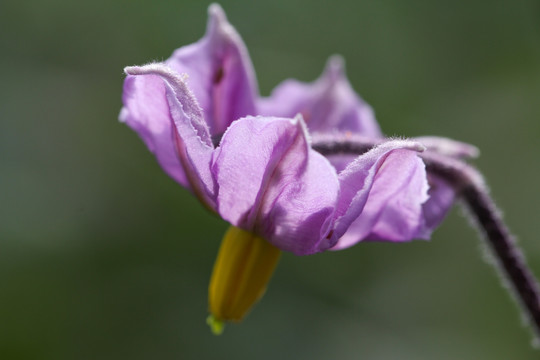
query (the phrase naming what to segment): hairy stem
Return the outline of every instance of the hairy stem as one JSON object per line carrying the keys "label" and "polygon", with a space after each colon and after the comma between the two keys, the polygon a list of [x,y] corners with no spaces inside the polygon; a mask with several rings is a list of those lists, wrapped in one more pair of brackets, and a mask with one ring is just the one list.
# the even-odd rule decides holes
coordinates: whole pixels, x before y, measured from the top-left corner
{"label": "hairy stem", "polygon": [[[493,254],[502,277],[507,282],[528,318],[538,338],[540,338],[540,293],[537,281],[527,265],[523,254],[503,221],[499,211],[490,196],[482,176],[476,169],[459,159],[443,155],[429,149],[420,155],[426,166],[427,171],[440,177],[447,181],[454,189],[472,215]],[[362,154],[380,142],[354,136],[333,134],[332,136],[313,136],[312,148],[324,155],[349,154]]]}

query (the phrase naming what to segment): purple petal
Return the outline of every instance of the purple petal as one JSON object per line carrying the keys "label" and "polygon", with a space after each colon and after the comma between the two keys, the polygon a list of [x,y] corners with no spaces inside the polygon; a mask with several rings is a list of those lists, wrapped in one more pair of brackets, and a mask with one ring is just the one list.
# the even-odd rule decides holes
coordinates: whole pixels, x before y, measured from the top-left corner
{"label": "purple petal", "polygon": [[346,169],[339,174],[340,190],[339,202],[336,211],[336,221],[334,227],[333,240],[339,242],[332,248],[336,250],[351,246],[371,235],[380,236],[381,240],[401,241],[408,240],[416,236],[423,223],[422,205],[427,199],[427,192],[428,188],[424,164],[416,153],[424,148],[418,143],[410,141],[399,141],[395,140],[384,143],[364,154],[348,165]]}
{"label": "purple petal", "polygon": [[174,143],[173,125],[166,96],[166,91],[162,81],[156,76],[146,76],[142,77],[128,76],[125,81],[123,95],[123,107],[120,114],[120,121],[124,122],[134,130],[143,140],[150,151],[155,154],[158,162],[165,172],[175,180],[185,187],[190,187],[183,168],[177,155]]}
{"label": "purple petal", "polygon": [[250,117],[234,122],[224,135],[221,144],[214,154],[212,169],[218,185],[218,210],[221,216],[236,226],[256,232],[281,249],[302,255],[320,251],[320,243],[329,232],[338,192],[337,173],[324,157],[310,149],[304,124],[301,119],[289,119]]}
{"label": "purple petal", "polygon": [[412,139],[421,143],[425,146],[428,151],[433,151],[439,154],[456,158],[475,158],[479,156],[479,149],[473,145],[461,142],[447,138],[432,136],[425,136],[421,137],[416,137]]}
{"label": "purple petal", "polygon": [[263,115],[274,116],[292,117],[299,113],[304,117],[310,131],[349,131],[372,137],[381,137],[381,131],[375,119],[372,108],[355,93],[344,74],[343,61],[340,57],[334,56],[328,62],[325,70],[319,79],[312,83],[304,83],[294,80],[287,80],[276,87],[269,98],[261,99],[258,104],[259,113]]}
{"label": "purple petal", "polygon": [[456,196],[453,188],[443,179],[433,174],[428,174],[427,178],[429,186],[429,190],[428,192],[429,198],[423,205],[423,211],[425,222],[423,232],[418,236],[421,238],[429,238],[432,232],[443,220],[453,204]]}
{"label": "purple petal", "polygon": [[[427,181],[425,167],[422,161],[414,154],[402,152],[400,156],[390,155],[387,160],[390,166],[378,174],[364,210],[362,220],[358,219],[352,226],[351,233],[361,229],[362,234],[368,231],[371,224],[371,232],[367,235],[363,235],[367,240],[388,241],[398,242],[403,241],[408,241],[421,237],[425,222],[423,208],[428,198],[428,191],[429,187]],[[372,218],[367,221],[361,221],[368,217]],[[400,179],[395,179],[398,172]],[[359,234],[356,232],[357,240]]]}
{"label": "purple petal", "polygon": [[[145,97],[138,97],[140,107],[166,106],[166,109],[160,108],[160,112],[168,112],[173,129],[171,138],[160,140],[172,143],[191,189],[199,198],[205,204],[212,208],[213,204],[214,183],[210,171],[210,163],[213,147],[208,129],[203,117],[202,111],[193,95],[183,80],[174,71],[162,64],[152,64],[140,67],[126,67],[125,72],[129,75],[144,78],[150,78],[154,86],[153,90],[157,90],[156,96],[152,93],[146,93]],[[165,93],[166,103],[162,102]]]}
{"label": "purple petal", "polygon": [[221,135],[234,120],[249,115],[255,115],[255,99],[258,95],[254,71],[247,50],[240,36],[228,21],[225,14],[219,5],[214,4],[209,7],[209,18],[205,36],[196,43],[177,49],[165,63],[180,74],[186,73],[189,77],[188,82],[203,111],[212,135]]}

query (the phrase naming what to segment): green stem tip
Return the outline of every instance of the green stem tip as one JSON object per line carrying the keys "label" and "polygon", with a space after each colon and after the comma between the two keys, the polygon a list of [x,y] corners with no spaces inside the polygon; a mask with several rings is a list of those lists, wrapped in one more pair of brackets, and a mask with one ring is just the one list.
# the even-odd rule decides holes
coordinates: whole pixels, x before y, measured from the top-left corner
{"label": "green stem tip", "polygon": [[221,335],[223,331],[225,326],[225,322],[221,320],[217,319],[216,319],[212,314],[207,317],[206,321],[214,335]]}

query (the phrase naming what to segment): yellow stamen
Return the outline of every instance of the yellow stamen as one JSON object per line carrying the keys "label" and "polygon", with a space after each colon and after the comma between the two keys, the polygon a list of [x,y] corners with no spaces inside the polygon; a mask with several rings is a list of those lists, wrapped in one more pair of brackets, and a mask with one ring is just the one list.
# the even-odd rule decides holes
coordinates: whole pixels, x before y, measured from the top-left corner
{"label": "yellow stamen", "polygon": [[209,287],[209,306],[211,314],[207,321],[215,334],[219,334],[223,331],[224,321],[240,321],[249,310],[254,303],[262,297],[280,256],[281,251],[262,238],[250,232],[231,226],[224,236],[213,271]]}

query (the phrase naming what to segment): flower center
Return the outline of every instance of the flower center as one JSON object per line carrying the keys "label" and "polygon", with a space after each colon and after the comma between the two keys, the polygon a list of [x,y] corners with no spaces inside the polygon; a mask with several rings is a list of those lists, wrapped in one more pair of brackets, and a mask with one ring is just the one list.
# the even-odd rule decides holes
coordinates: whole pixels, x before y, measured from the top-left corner
{"label": "flower center", "polygon": [[211,313],[207,321],[215,334],[220,334],[226,321],[239,322],[249,310],[262,296],[277,264],[281,251],[262,238],[250,232],[231,226],[224,236],[214,267],[209,287],[209,309]]}

